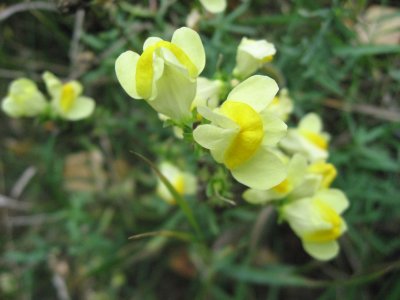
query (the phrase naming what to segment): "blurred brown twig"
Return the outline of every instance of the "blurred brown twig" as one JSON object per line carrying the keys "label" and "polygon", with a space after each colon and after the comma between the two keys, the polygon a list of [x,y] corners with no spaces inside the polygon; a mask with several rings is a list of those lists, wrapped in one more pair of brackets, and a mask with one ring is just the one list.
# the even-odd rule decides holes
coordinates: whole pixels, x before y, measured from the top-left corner
{"label": "blurred brown twig", "polygon": [[375,118],[393,122],[400,122],[400,112],[384,109],[376,106],[364,104],[348,104],[343,101],[338,100],[334,99],[327,99],[322,103],[328,107],[349,112],[355,112],[375,117]]}
{"label": "blurred brown twig", "polygon": [[8,7],[2,11],[0,11],[0,22],[3,21],[11,16],[16,13],[25,11],[30,10],[46,10],[57,11],[57,8],[55,4],[47,2],[37,1],[39,2],[31,2],[15,4]]}

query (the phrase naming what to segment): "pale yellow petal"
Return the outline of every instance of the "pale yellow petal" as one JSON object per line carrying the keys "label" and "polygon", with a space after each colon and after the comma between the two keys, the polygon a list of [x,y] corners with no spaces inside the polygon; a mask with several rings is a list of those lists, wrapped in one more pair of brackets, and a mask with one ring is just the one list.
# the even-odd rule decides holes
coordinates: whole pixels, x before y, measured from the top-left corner
{"label": "pale yellow petal", "polygon": [[146,39],[143,45],[143,51],[145,51],[148,47],[153,45],[157,43],[158,42],[162,41],[162,39],[158,37],[150,37]]}
{"label": "pale yellow petal", "polygon": [[193,176],[193,174],[186,172],[184,174],[183,172],[184,184],[184,194],[187,195],[193,195],[196,193],[197,187],[197,180],[195,176]]}
{"label": "pale yellow petal", "polygon": [[332,259],[337,256],[337,255],[339,251],[339,246],[337,241],[328,241],[330,242],[320,243],[303,242],[303,246],[306,252],[311,256],[319,260],[325,261],[328,260]]}
{"label": "pale yellow petal", "polygon": [[325,202],[331,207],[339,214],[346,210],[349,206],[349,202],[346,196],[341,190],[337,189],[323,189],[325,190],[320,190],[316,195],[318,198]]}
{"label": "pale yellow petal", "polygon": [[55,75],[50,72],[47,71],[43,73],[42,77],[45,83],[47,91],[52,98],[56,98],[60,95],[62,87],[62,83]]}
{"label": "pale yellow petal", "polygon": [[320,160],[325,160],[329,157],[329,152],[325,149],[319,147],[312,143],[302,135],[295,129],[288,129],[287,135],[281,140],[279,145],[287,152],[291,154],[299,153],[305,156],[312,162]]}
{"label": "pale yellow petal", "polygon": [[83,87],[81,83],[75,80],[73,81],[71,81],[66,84],[69,84],[71,86],[74,92],[74,95],[78,96],[77,97],[81,95],[83,90]]}
{"label": "pale yellow petal", "polygon": [[224,156],[224,164],[229,169],[233,169],[241,165],[253,156],[260,147],[264,136],[262,119],[259,114],[248,105],[244,103],[232,101],[226,101],[220,108],[220,112],[227,116],[239,126],[240,130]]}
{"label": "pale yellow petal", "polygon": [[284,121],[286,121],[293,110],[294,107],[292,99],[289,96],[288,92],[286,88],[282,88],[284,89],[281,89],[278,96],[274,97],[273,101],[268,105],[267,110],[272,113],[276,115]]}
{"label": "pale yellow petal", "polygon": [[282,210],[284,219],[287,220],[290,226],[297,236],[302,237],[317,230],[324,229],[330,229],[330,224],[323,219],[318,209],[314,204],[312,198],[304,198],[293,201],[284,206]]}
{"label": "pale yellow petal", "polygon": [[254,156],[244,163],[231,171],[234,178],[239,182],[253,189],[266,190],[278,184],[284,180],[286,176],[286,168],[282,162],[272,151],[262,148],[260,148],[255,154]]}
{"label": "pale yellow petal", "polygon": [[306,176],[301,183],[294,188],[290,195],[290,199],[299,199],[313,196],[318,189],[321,183],[321,179],[320,176],[310,175],[306,175]]}
{"label": "pale yellow petal", "polygon": [[238,51],[242,51],[247,53],[251,55],[255,58],[261,61],[266,59],[266,57],[272,56],[276,54],[276,49],[274,45],[265,40],[255,40],[244,38],[243,38],[239,46],[239,47]]}
{"label": "pale yellow petal", "polygon": [[156,83],[157,91],[157,96],[148,102],[156,111],[165,115],[179,122],[187,122],[191,117],[191,105],[194,99],[196,91],[196,82],[194,82],[180,72],[175,68],[165,64],[163,75]]}
{"label": "pale yellow petal", "polygon": [[246,52],[240,51],[238,51],[236,58],[237,63],[233,71],[234,76],[241,79],[244,79],[255,73],[260,67],[261,64],[260,64],[259,60],[255,59],[252,55]]}
{"label": "pale yellow petal", "polygon": [[200,0],[201,4],[205,7],[206,10],[212,13],[218,13],[222,12],[226,9],[227,1],[228,0]]}
{"label": "pale yellow petal", "polygon": [[307,169],[308,165],[307,164],[307,160],[303,155],[299,154],[295,154],[290,161],[288,167],[288,177],[291,182],[292,182],[293,186],[297,186],[303,181],[306,174]]}
{"label": "pale yellow petal", "polygon": [[279,89],[277,83],[271,78],[267,76],[255,75],[242,82],[233,89],[227,97],[227,101],[231,101],[242,102],[247,104],[251,106],[255,111],[260,112],[267,107],[267,106],[273,99]]}
{"label": "pale yellow petal", "polygon": [[9,97],[5,97],[2,101],[1,106],[3,111],[8,115],[12,117],[19,117],[22,115],[19,113],[19,109],[16,102],[11,99],[13,98]]}
{"label": "pale yellow petal", "polygon": [[137,92],[136,85],[136,67],[139,56],[138,54],[132,51],[126,51],[120,55],[117,59],[115,63],[115,70],[117,78],[122,87],[129,96],[136,99],[142,99]]}
{"label": "pale yellow petal", "polygon": [[12,117],[31,117],[39,115],[45,111],[48,105],[47,101],[43,95],[38,89],[35,83],[29,79],[23,78],[14,80],[10,85],[7,97],[3,99],[2,104],[2,108],[5,113]]}
{"label": "pale yellow petal", "polygon": [[86,97],[78,97],[75,101],[73,106],[65,113],[60,116],[64,118],[71,121],[77,121],[88,117],[93,113],[95,106],[95,102],[92,98]]}
{"label": "pale yellow petal", "polygon": [[261,113],[261,117],[263,121],[264,133],[264,138],[262,144],[265,146],[275,146],[287,133],[287,126],[281,119],[267,111],[264,111]]}
{"label": "pale yellow petal", "polygon": [[269,43],[265,40],[255,40],[244,38],[242,38],[237,51],[236,60],[236,64],[235,68],[233,72],[235,76],[241,78],[245,78],[257,71],[261,66],[267,62],[271,61],[276,52],[275,46],[271,43]]}
{"label": "pale yellow petal", "polygon": [[222,163],[223,161],[224,155],[227,149],[230,145],[235,137],[237,133],[238,129],[232,128],[223,128],[208,124],[203,125],[199,125],[193,132],[193,136],[195,141],[203,147],[210,150],[213,156],[216,161]]}
{"label": "pale yellow petal", "polygon": [[238,125],[233,121],[224,115],[218,112],[218,109],[212,110],[210,108],[203,106],[201,106],[197,108],[198,113],[208,120],[212,122],[214,124],[220,126],[224,128],[234,128],[239,129]]}
{"label": "pale yellow petal", "polygon": [[299,125],[299,129],[304,129],[312,132],[317,133],[321,132],[322,128],[322,122],[320,117],[315,113],[309,113],[303,117],[300,121]]}
{"label": "pale yellow petal", "polygon": [[219,80],[210,80],[200,76],[197,80],[197,86],[196,95],[195,99],[193,103],[193,107],[206,106],[213,109],[217,107],[219,103],[219,95],[221,90],[223,86],[223,82]]}
{"label": "pale yellow petal", "polygon": [[155,57],[153,63],[154,76],[152,86],[152,94],[150,98],[147,100],[152,100],[158,96],[158,92],[157,83],[159,79],[163,76],[164,72],[164,68],[165,66],[163,58]]}
{"label": "pale yellow petal", "polygon": [[176,45],[180,47],[186,54],[190,59],[192,63],[196,66],[197,70],[197,76],[201,73],[204,68],[205,64],[205,53],[203,45],[199,35],[196,31],[186,27],[183,27],[176,30],[173,35],[171,42]]}
{"label": "pale yellow petal", "polygon": [[243,194],[243,199],[252,204],[265,204],[269,202],[280,198],[280,196],[276,194],[273,190],[265,190],[247,189]]}

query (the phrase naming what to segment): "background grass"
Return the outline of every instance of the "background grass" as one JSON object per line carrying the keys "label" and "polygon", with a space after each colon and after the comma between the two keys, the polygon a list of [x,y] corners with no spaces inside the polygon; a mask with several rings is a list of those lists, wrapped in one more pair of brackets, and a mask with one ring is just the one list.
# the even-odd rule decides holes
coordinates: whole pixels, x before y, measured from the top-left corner
{"label": "background grass", "polygon": [[[220,186],[227,174],[219,168],[203,169],[198,175],[203,179],[213,173],[211,183],[226,197],[237,200],[239,205],[232,207],[225,204],[216,196],[204,198],[206,186],[200,186],[200,199],[188,199],[205,237],[205,243],[189,242],[161,235],[129,241],[131,235],[162,230],[189,231],[190,227],[181,211],[164,203],[154,192],[156,177],[148,165],[131,152],[137,152],[155,162],[168,159],[193,172],[196,166],[191,146],[173,138],[170,128],[163,128],[155,113],[143,103],[129,99],[114,77],[114,63],[117,56],[128,48],[140,52],[144,39],[150,36],[169,37],[176,28],[184,25],[186,16],[194,6],[201,9],[199,3],[190,1],[143,1],[134,5],[129,1],[55,1],[59,4],[71,3],[61,11],[30,10],[14,14],[0,23],[0,95],[5,95],[10,80],[24,75],[40,83],[41,73],[48,69],[64,79],[79,78],[85,85],[85,94],[96,99],[97,107],[93,117],[78,123],[40,122],[29,119],[12,120],[2,113],[0,123],[0,194],[10,196],[23,173],[32,166],[37,171],[20,195],[13,194],[19,203],[28,203],[30,208],[22,210],[0,207],[0,299],[62,299],[63,282],[72,299],[399,299],[400,230],[400,120],[386,117],[388,112],[400,111],[399,46],[363,45],[358,43],[354,25],[362,12],[373,4],[398,6],[395,1],[267,1],[230,1],[227,13],[201,20],[197,27],[207,51],[207,66],[203,75],[224,77],[232,70],[237,46],[242,36],[267,39],[275,43],[278,53],[271,67],[260,71],[273,75],[282,87],[288,87],[296,106],[292,125],[306,112],[315,111],[321,114],[326,129],[332,136],[330,160],[338,167],[340,174],[333,185],[345,191],[352,203],[345,215],[350,230],[341,240],[341,254],[329,263],[316,262],[305,254],[299,241],[285,224],[277,224],[275,215],[269,209],[251,206],[240,200],[241,186]],[[100,158],[87,164],[78,162],[71,168],[84,177],[89,167],[89,178],[78,179],[96,187],[84,192],[66,186],[70,177],[64,168],[73,153],[97,150]],[[0,7],[7,9],[16,1],[3,1]],[[72,38],[79,28],[82,34],[76,44]],[[85,12],[81,29],[75,22]]]}

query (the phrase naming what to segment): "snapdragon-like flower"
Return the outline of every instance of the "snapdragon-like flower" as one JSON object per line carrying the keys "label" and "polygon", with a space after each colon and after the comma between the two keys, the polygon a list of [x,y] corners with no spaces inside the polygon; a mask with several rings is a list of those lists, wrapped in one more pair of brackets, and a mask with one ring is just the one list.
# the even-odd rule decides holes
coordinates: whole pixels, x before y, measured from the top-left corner
{"label": "snapdragon-like flower", "polygon": [[139,99],[144,99],[158,112],[170,118],[180,122],[184,122],[191,118],[191,105],[195,97],[196,91],[196,79],[202,71],[205,65],[205,52],[199,35],[191,29],[184,27],[175,31],[170,42],[161,39],[156,37],[151,37],[146,40],[143,47],[143,53],[140,55],[132,51],[127,51],[121,54],[116,60],[115,67],[117,78],[123,88],[132,98]]}
{"label": "snapdragon-like flower", "polygon": [[307,161],[305,157],[297,153],[296,155],[286,162],[287,174],[285,179],[277,185],[267,190],[249,189],[244,192],[243,197],[247,202],[254,204],[264,204],[274,200],[278,200],[287,197],[294,198],[294,199],[311,196],[314,194],[318,187],[320,182],[319,178],[305,176],[307,175]]}
{"label": "snapdragon-like flower", "polygon": [[[287,158],[283,160],[287,162],[287,177],[279,184],[267,190],[263,190],[249,189],[244,192],[243,197],[247,202],[254,204],[265,204],[273,200],[278,200],[286,198],[290,200],[294,200],[306,197],[311,197],[319,190],[329,188],[337,173],[336,168],[331,164],[324,161],[319,161],[309,164],[304,156],[300,154],[295,154],[290,160]],[[278,157],[285,158],[282,154]]]}
{"label": "snapdragon-like flower", "polygon": [[237,51],[236,60],[236,66],[232,73],[237,77],[242,78],[246,78],[251,75],[255,73],[260,67],[266,63],[271,61],[276,52],[274,44],[270,43],[265,40],[254,40],[246,38],[242,38]]}
{"label": "snapdragon-like flower", "polygon": [[329,188],[336,177],[337,175],[337,171],[334,165],[321,160],[317,161],[310,164],[307,170],[308,174],[316,176],[320,178],[320,182],[319,187],[321,189],[325,189]]}
{"label": "snapdragon-like flower", "polygon": [[200,76],[197,80],[197,86],[196,95],[194,100],[192,104],[192,109],[199,106],[206,106],[213,109],[219,105],[219,97],[224,84],[221,80],[210,80]]}
{"label": "snapdragon-like flower", "polygon": [[51,103],[51,108],[55,115],[70,121],[77,121],[89,117],[93,113],[95,106],[95,101],[91,98],[85,96],[81,96],[83,89],[82,85],[77,81],[71,81],[63,84],[55,75],[49,72],[45,72],[43,75],[43,80],[44,80],[49,94],[52,98]]}
{"label": "snapdragon-like flower", "polygon": [[[219,80],[210,80],[200,76],[197,80],[197,84],[196,95],[194,100],[192,103],[191,108],[192,112],[196,107],[201,106],[206,106],[213,109],[217,107],[219,103],[219,97],[221,90],[223,86],[223,82]],[[175,137],[180,138],[178,139],[183,139],[183,129],[178,126],[173,126],[173,130]],[[165,115],[158,113],[160,120],[165,121],[171,119]],[[197,114],[196,121],[200,121],[202,117],[201,115]]]}
{"label": "snapdragon-like flower", "polygon": [[283,163],[274,153],[272,149],[286,133],[287,126],[283,121],[265,109],[273,99],[279,88],[274,80],[266,76],[253,76],[238,85],[231,91],[226,100],[219,108],[212,110],[206,107],[198,107],[198,112],[205,118],[211,121],[211,123],[198,126],[193,133],[194,140],[205,148],[209,149],[213,157],[217,162],[222,163],[229,169],[236,180],[252,188],[261,189],[268,189],[280,183],[286,176],[286,169]]}
{"label": "snapdragon-like flower", "polygon": [[[196,191],[197,184],[196,182],[196,178],[190,173],[182,171],[172,164],[168,162],[162,162],[159,167],[161,173],[169,180],[171,184],[180,195],[193,195]],[[175,204],[175,200],[173,196],[165,185],[161,180],[158,180],[157,190],[157,194],[165,201],[170,204]]]}
{"label": "snapdragon-like flower", "polygon": [[329,135],[325,132],[322,131],[322,122],[319,116],[314,113],[309,113],[301,119],[297,128],[289,128],[287,136],[281,140],[280,145],[285,151],[292,154],[296,153],[300,153],[307,157],[311,161],[326,160],[329,154],[328,149]]}
{"label": "snapdragon-like flower", "polygon": [[23,78],[14,80],[9,87],[7,96],[3,99],[2,104],[2,110],[8,115],[12,117],[31,117],[36,116],[41,114],[45,111],[48,106],[48,104],[44,96],[38,89],[35,83],[29,79]]}
{"label": "snapdragon-like flower", "polygon": [[341,215],[347,208],[349,204],[347,198],[340,190],[334,189],[324,189],[316,193],[313,197],[300,199],[285,205],[281,207],[281,217],[288,222],[293,231],[300,237],[303,247],[308,254],[319,260],[329,260],[336,256],[339,250],[339,246],[337,240],[347,229],[346,223]]}
{"label": "snapdragon-like flower", "polygon": [[201,4],[203,5],[206,10],[212,13],[218,13],[223,12],[226,8],[227,4],[227,0],[200,0]]}

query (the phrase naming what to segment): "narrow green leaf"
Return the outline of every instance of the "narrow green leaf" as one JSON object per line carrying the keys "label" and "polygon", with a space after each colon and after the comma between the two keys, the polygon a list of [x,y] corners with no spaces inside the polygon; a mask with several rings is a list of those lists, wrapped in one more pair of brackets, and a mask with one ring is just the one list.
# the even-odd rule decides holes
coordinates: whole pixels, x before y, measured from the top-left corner
{"label": "narrow green leaf", "polygon": [[135,235],[129,237],[129,239],[139,239],[148,237],[163,236],[161,237],[175,238],[183,241],[188,242],[192,241],[192,235],[188,234],[189,233],[175,231],[163,230],[159,230],[161,231],[156,231],[143,233]]}
{"label": "narrow green leaf", "polygon": [[191,225],[200,239],[202,239],[202,233],[198,224],[190,207],[188,203],[175,189],[169,181],[151,161],[142,155],[138,153],[134,152],[131,152],[136,155],[145,162],[152,168],[162,181],[173,196],[176,202],[185,215]]}
{"label": "narrow green leaf", "polygon": [[295,273],[293,268],[288,266],[278,265],[272,265],[262,269],[260,268],[255,268],[247,266],[231,266],[227,267],[222,270],[226,275],[234,278],[240,281],[248,282],[258,284],[264,284],[276,286],[292,286],[315,287],[320,286],[320,283],[316,281],[302,276]]}
{"label": "narrow green leaf", "polygon": [[334,53],[339,56],[359,56],[370,55],[389,54],[394,53],[392,54],[400,53],[400,46],[396,45],[354,45],[356,46],[351,46],[339,47],[334,49]]}
{"label": "narrow green leaf", "polygon": [[282,265],[272,265],[263,269],[246,266],[228,266],[221,270],[225,275],[243,282],[247,282],[257,284],[262,284],[276,286],[293,286],[315,288],[325,287],[346,286],[355,286],[367,283],[378,279],[389,272],[398,271],[400,268],[400,260],[399,260],[380,267],[376,270],[354,275],[346,279],[334,280],[316,280],[305,277],[295,272],[296,271],[293,267]]}

